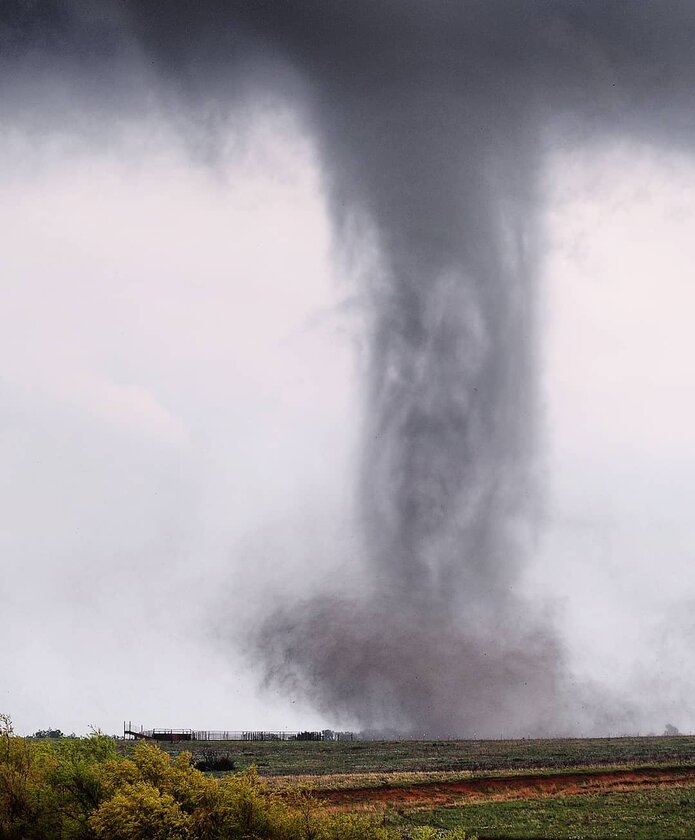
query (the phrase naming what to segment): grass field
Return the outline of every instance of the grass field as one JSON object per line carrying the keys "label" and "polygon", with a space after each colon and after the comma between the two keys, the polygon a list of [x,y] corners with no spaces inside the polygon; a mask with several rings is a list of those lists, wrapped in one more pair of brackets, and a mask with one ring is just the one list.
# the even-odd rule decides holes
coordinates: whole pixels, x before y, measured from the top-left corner
{"label": "grass field", "polygon": [[590,739],[507,740],[491,741],[418,741],[262,742],[218,741],[177,744],[159,743],[162,748],[174,753],[186,750],[198,755],[211,752],[222,752],[231,756],[239,770],[255,764],[262,775],[308,775],[411,772],[447,772],[528,769],[634,764],[645,765],[695,762],[695,736],[673,737],[637,737]]}
{"label": "grass field", "polygon": [[233,759],[237,771],[253,765],[279,790],[299,782],[313,788],[332,808],[372,810],[407,833],[421,825],[440,830],[462,827],[482,840],[658,840],[695,839],[695,736],[493,741],[238,742],[202,742],[162,746],[172,752],[192,750],[195,755],[223,754]]}
{"label": "grass field", "polygon": [[670,788],[602,794],[487,802],[457,807],[398,814],[394,819],[404,825],[424,825],[439,828],[463,827],[483,840],[607,840],[614,837],[623,840],[674,840],[678,838],[695,838],[695,787]]}

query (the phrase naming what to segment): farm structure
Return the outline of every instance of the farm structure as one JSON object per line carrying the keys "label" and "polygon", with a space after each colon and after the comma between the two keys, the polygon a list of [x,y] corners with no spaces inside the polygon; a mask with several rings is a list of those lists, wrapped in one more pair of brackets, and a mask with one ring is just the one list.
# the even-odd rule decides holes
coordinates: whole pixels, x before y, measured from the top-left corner
{"label": "farm structure", "polygon": [[170,742],[193,741],[334,741],[355,740],[355,734],[351,732],[340,732],[331,730],[313,731],[272,731],[254,730],[232,731],[220,731],[160,728],[144,729],[144,727],[134,728],[131,722],[124,722],[123,735],[124,739],[138,739]]}

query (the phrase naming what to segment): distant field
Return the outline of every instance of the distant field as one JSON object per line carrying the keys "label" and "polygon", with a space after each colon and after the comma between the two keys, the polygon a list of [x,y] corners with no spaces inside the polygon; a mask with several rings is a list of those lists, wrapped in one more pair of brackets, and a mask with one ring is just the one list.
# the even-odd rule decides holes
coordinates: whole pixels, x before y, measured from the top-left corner
{"label": "distant field", "polygon": [[238,771],[254,764],[262,775],[273,776],[423,772],[518,770],[610,765],[695,763],[695,736],[673,737],[638,737],[586,739],[510,740],[488,741],[423,741],[261,742],[220,741],[171,744],[160,742],[162,748],[173,753],[190,750],[196,756],[207,754],[224,753],[232,758]]}

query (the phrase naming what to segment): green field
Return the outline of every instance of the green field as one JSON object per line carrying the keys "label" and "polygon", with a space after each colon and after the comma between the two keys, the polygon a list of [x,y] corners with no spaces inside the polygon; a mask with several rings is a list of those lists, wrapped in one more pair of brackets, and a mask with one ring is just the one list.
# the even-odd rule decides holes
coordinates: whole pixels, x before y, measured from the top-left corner
{"label": "green field", "polygon": [[505,740],[491,741],[418,741],[262,742],[218,741],[171,744],[158,742],[162,748],[172,753],[191,751],[195,756],[222,751],[232,757],[238,771],[254,764],[262,775],[318,775],[342,773],[368,773],[478,771],[574,767],[580,766],[674,764],[695,762],[695,736],[672,737],[638,737],[586,739]]}
{"label": "green field", "polygon": [[483,803],[404,814],[394,819],[403,825],[423,825],[441,829],[463,827],[483,840],[607,840],[614,837],[623,840],[674,840],[678,838],[695,838],[695,787],[685,787],[594,795],[586,795]]}

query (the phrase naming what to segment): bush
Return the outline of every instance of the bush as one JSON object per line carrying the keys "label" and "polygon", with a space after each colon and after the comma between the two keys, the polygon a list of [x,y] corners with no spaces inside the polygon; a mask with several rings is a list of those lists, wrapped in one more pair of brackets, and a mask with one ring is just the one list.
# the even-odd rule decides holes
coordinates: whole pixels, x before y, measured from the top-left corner
{"label": "bush", "polygon": [[57,812],[58,806],[56,794],[45,775],[53,766],[53,758],[49,750],[39,744],[30,744],[12,734],[11,726],[7,723],[0,731],[0,839],[5,840],[41,840],[45,838],[59,836],[61,817]]}
{"label": "bush", "polygon": [[90,825],[94,830],[96,837],[106,840],[176,840],[190,837],[190,817],[184,813],[180,805],[171,794],[164,793],[155,786],[146,782],[137,782],[133,784],[127,784],[101,805],[90,819]]}
{"label": "bush", "polygon": [[[216,780],[193,767],[191,753],[183,753],[173,759],[154,744],[139,742],[128,757],[118,753],[114,740],[96,731],[90,737],[47,740],[22,739],[13,734],[10,718],[0,715],[0,840],[245,840],[396,840],[408,835],[370,815],[332,813],[306,789],[298,788],[282,794],[270,790],[254,768]],[[444,837],[461,840],[464,833],[428,832],[418,828],[410,836],[422,840]]]}
{"label": "bush", "polygon": [[236,763],[231,754],[226,752],[214,751],[206,751],[201,758],[195,761],[194,765],[195,769],[205,772],[223,772],[236,770]]}

